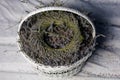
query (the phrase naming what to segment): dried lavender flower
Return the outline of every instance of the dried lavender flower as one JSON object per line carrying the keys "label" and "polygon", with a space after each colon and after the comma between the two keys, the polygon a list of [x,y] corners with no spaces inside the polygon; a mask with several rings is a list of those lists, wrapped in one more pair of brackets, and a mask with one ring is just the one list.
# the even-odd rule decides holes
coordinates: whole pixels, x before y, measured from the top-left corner
{"label": "dried lavender flower", "polygon": [[20,31],[19,32],[20,39],[19,42],[21,45],[21,47],[22,51],[35,61],[38,63],[51,66],[57,66],[70,65],[76,62],[88,54],[85,51],[90,47],[93,42],[92,31],[93,31],[92,28],[91,24],[85,19],[84,18],[72,13],[64,11],[44,11],[46,12],[39,13],[32,16],[25,21],[21,27]]}

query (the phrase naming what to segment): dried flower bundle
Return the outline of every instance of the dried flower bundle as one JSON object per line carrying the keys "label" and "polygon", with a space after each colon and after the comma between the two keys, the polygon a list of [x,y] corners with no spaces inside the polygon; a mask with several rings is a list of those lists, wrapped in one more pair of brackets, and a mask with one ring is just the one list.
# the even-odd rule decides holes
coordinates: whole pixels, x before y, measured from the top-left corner
{"label": "dried flower bundle", "polygon": [[21,46],[21,50],[36,62],[47,66],[67,66],[72,64],[76,62],[81,59],[88,54],[90,53],[86,53],[92,50],[92,47],[90,50],[91,45],[93,45],[94,41],[93,37],[92,36],[93,29],[90,23],[85,19],[84,18],[72,13],[64,11],[60,11],[54,10],[56,11],[47,11],[40,13],[34,15],[30,17],[25,21],[23,23],[20,29],[19,34],[19,38],[20,36],[19,42]]}

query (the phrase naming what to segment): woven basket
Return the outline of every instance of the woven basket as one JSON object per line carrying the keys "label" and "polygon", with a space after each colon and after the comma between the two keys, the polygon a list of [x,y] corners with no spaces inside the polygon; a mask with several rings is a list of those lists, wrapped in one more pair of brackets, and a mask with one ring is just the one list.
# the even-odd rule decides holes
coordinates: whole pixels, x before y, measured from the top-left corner
{"label": "woven basket", "polygon": [[[62,7],[43,7],[45,8],[41,8],[28,14],[25,18],[23,18],[19,25],[18,31],[18,33],[20,29],[24,21],[25,21],[30,17],[38,13],[40,13],[46,11],[50,11],[54,10],[65,11],[76,14],[79,16],[80,16],[87,20],[91,25],[93,30],[92,35],[92,36],[94,40],[92,44],[86,51],[87,55],[78,61],[71,65],[67,66],[57,66],[53,67],[49,66],[45,66],[42,64],[35,63],[35,61],[33,60],[23,52],[20,53],[32,64],[37,68],[38,68],[38,71],[43,74],[45,75],[52,76],[62,76],[60,77],[65,76],[71,76],[77,74],[81,69],[86,60],[92,55],[92,51],[93,51],[95,44],[95,29],[93,24],[88,17],[76,10],[68,8]],[[20,50],[20,45],[18,42],[19,48]],[[19,41],[19,37],[18,35],[18,39]]]}

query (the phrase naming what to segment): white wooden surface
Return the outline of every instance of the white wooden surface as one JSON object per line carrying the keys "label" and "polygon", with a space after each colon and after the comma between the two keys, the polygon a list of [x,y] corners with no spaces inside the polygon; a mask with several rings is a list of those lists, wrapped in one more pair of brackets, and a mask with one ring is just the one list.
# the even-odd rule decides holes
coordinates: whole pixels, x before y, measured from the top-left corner
{"label": "white wooden surface", "polygon": [[[70,7],[77,9],[79,9],[82,7],[87,10],[93,13],[93,16],[97,21],[105,23],[105,24],[97,24],[96,28],[98,33],[101,33],[105,35],[105,40],[102,41],[102,47],[99,47],[95,52],[93,56],[88,60],[86,64],[83,68],[81,72],[78,75],[74,76],[75,77],[59,79],[62,80],[105,80],[103,79],[110,80],[120,80],[120,0],[64,0],[65,4],[65,6]],[[26,11],[30,11],[30,12],[35,10],[35,6],[38,5],[39,5],[37,1],[38,0],[29,0],[32,2],[30,3],[22,3],[18,0],[0,0],[0,80],[47,80],[58,80],[58,79],[50,77],[48,77],[38,74],[38,73],[37,69],[36,69],[24,59],[22,55],[20,54],[19,53],[16,42],[17,42],[16,38],[17,34],[17,30],[19,22],[21,19],[23,17],[28,14]],[[43,2],[48,3],[52,0],[46,1],[48,0],[43,0]],[[108,23],[107,25],[106,22]]]}

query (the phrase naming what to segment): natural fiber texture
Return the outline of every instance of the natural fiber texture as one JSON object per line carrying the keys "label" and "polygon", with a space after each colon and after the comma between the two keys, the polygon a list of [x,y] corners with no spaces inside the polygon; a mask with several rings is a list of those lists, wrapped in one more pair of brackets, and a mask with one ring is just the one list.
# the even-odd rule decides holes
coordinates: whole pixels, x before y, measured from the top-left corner
{"label": "natural fiber texture", "polygon": [[30,17],[30,18],[25,21],[21,27],[19,34],[20,38],[19,43],[20,41],[22,51],[38,63],[50,66],[63,66],[70,65],[83,58],[87,55],[86,50],[89,49],[89,48],[92,44],[93,46],[92,27],[88,21],[81,17],[72,13],[61,11],[47,11],[45,12],[39,13]]}

